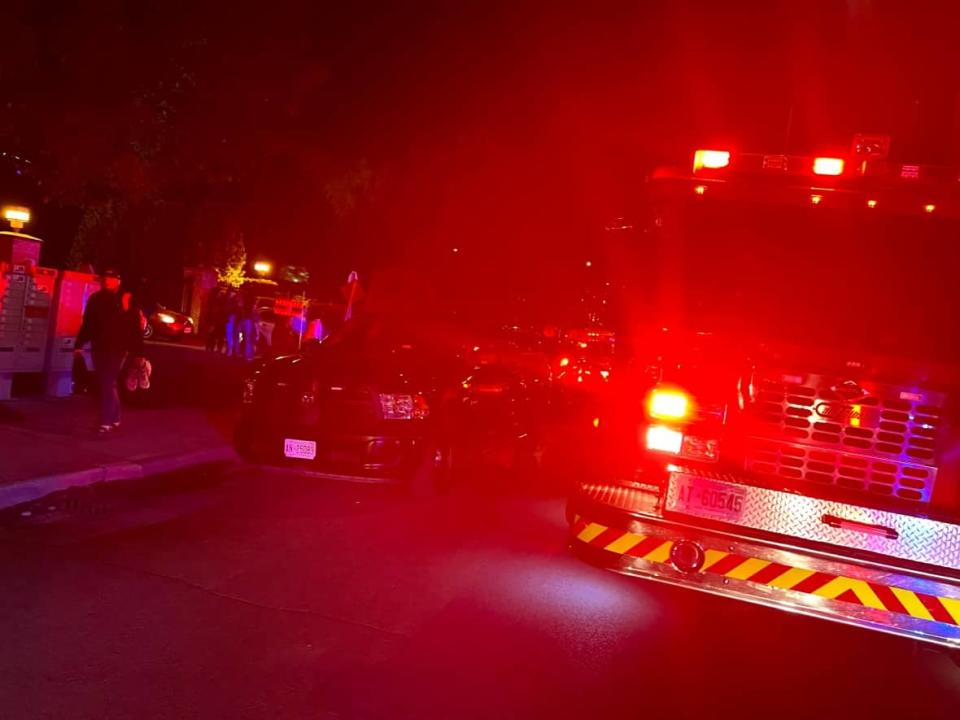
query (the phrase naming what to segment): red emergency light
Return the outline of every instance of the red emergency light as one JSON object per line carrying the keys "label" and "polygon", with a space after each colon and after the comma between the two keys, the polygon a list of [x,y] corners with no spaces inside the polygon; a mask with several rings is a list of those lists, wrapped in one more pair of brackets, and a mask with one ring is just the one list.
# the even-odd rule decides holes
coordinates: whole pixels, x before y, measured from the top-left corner
{"label": "red emergency light", "polygon": [[690,397],[684,392],[678,389],[656,388],[651,393],[648,400],[648,411],[651,417],[663,419],[676,420],[686,419],[690,413],[692,403]]}
{"label": "red emergency light", "polygon": [[813,171],[815,175],[832,176],[838,176],[842,174],[844,169],[844,159],[833,157],[815,157],[813,164]]}
{"label": "red emergency light", "polygon": [[693,172],[703,169],[720,169],[729,166],[731,153],[725,150],[700,149],[694,153]]}

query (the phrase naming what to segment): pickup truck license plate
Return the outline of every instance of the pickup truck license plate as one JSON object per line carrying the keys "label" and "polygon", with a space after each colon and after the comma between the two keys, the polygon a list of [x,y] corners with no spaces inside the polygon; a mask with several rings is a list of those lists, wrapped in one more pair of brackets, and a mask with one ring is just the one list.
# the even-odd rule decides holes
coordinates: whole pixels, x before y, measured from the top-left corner
{"label": "pickup truck license plate", "polygon": [[717,519],[732,522],[739,520],[742,515],[746,496],[746,489],[740,486],[717,482],[707,479],[684,475],[675,475],[672,480],[676,485],[676,492],[671,494],[673,500],[671,510],[692,515]]}
{"label": "pickup truck license plate", "polygon": [[317,443],[314,441],[286,438],[284,441],[284,453],[285,457],[290,458],[312,460],[316,458],[317,452]]}

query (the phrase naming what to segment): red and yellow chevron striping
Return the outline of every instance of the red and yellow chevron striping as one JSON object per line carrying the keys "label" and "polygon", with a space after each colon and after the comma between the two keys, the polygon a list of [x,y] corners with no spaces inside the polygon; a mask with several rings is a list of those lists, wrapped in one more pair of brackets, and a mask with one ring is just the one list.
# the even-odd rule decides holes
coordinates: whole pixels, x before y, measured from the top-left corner
{"label": "red and yellow chevron striping", "polygon": [[[903,588],[796,567],[792,567],[757,558],[748,557],[715,549],[706,549],[704,562],[699,571],[785,590],[813,595],[836,601],[848,602],[892,613],[907,615],[914,618],[960,626],[960,599],[929,595]],[[641,535],[612,528],[578,517],[572,528],[573,537],[583,543],[618,555],[631,557],[655,563],[668,564],[673,541],[662,537]]]}

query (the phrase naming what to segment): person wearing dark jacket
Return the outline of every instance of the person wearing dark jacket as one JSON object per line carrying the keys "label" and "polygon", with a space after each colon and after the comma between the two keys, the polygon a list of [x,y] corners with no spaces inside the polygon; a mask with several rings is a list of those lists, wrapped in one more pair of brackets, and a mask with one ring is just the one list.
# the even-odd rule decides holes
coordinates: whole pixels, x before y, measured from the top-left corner
{"label": "person wearing dark jacket", "polygon": [[139,331],[139,313],[135,314],[125,307],[120,291],[120,278],[115,272],[107,271],[103,276],[101,289],[89,297],[84,313],[81,328],[75,343],[75,351],[79,353],[88,342],[91,346],[94,371],[99,387],[100,422],[99,431],[106,434],[120,425],[120,403],[118,387],[118,379],[127,354],[138,351],[142,346],[142,335]]}
{"label": "person wearing dark jacket", "polygon": [[239,356],[240,352],[239,340],[240,330],[240,322],[242,314],[242,305],[240,296],[235,289],[230,289],[227,294],[225,302],[225,309],[224,314],[225,318],[226,352],[227,356]]}

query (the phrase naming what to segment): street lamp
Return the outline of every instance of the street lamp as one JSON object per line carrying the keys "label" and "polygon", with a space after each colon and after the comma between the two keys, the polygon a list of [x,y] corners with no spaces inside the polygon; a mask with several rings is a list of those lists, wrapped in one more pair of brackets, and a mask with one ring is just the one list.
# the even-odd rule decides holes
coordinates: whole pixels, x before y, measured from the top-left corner
{"label": "street lamp", "polygon": [[26,207],[14,206],[5,206],[2,211],[3,218],[9,222],[11,227],[15,230],[22,230],[25,225],[30,222],[31,216],[30,210]]}
{"label": "street lamp", "polygon": [[253,271],[262,277],[266,277],[272,273],[273,267],[272,263],[265,261],[256,261],[253,265]]}

